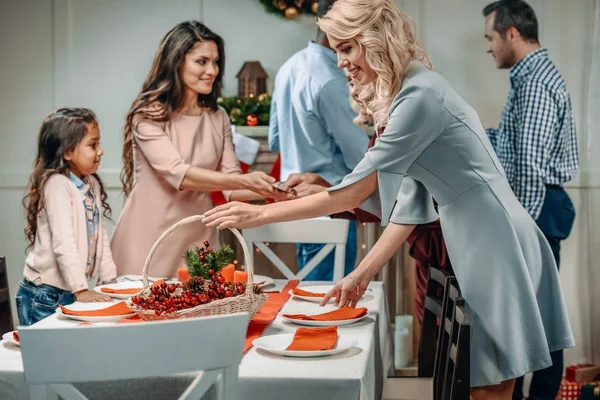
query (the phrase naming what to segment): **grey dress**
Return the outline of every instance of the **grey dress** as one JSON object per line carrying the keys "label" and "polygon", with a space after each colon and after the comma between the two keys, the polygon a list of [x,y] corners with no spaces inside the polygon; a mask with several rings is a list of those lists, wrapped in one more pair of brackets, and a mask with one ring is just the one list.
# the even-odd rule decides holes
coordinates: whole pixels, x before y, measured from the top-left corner
{"label": "grey dress", "polygon": [[574,342],[562,294],[556,265],[549,245],[533,220],[514,195],[476,113],[451,87],[442,76],[415,62],[402,88],[391,105],[387,127],[376,143],[352,172],[338,185],[328,190],[339,190],[377,172],[379,189],[360,207],[382,216],[382,223],[425,223],[437,218],[431,196],[437,201],[440,220],[449,256],[468,308],[474,317],[471,351],[471,387],[493,385],[552,365],[549,352],[574,346]]}

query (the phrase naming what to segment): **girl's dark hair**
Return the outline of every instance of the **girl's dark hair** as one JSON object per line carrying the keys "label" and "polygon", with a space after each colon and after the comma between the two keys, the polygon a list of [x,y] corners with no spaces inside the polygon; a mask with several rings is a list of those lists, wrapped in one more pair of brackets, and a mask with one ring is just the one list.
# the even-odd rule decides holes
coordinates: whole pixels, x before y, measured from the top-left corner
{"label": "girl's dark hair", "polygon": [[494,30],[503,35],[512,27],[515,27],[520,34],[526,41],[539,43],[538,34],[538,22],[534,11],[528,3],[522,0],[498,0],[486,6],[483,11],[484,18],[495,11],[494,26]]}
{"label": "girl's dark hair", "polygon": [[166,122],[171,120],[172,114],[182,106],[185,98],[185,88],[181,74],[185,56],[198,42],[211,41],[217,45],[218,51],[218,58],[217,63],[219,70],[218,74],[214,81],[212,91],[208,94],[198,94],[198,101],[199,105],[215,111],[218,109],[217,100],[221,95],[222,84],[225,66],[224,40],[201,23],[196,21],[186,21],[177,25],[164,36],[154,57],[151,69],[127,115],[124,131],[123,158],[124,165],[121,175],[121,180],[125,197],[131,192],[133,184],[133,131],[139,118],[157,122]]}
{"label": "girl's dark hair", "polygon": [[[47,116],[44,120],[39,132],[37,154],[33,171],[29,179],[27,193],[22,202],[26,212],[27,223],[25,233],[28,244],[27,249],[31,248],[34,244],[37,231],[37,216],[44,208],[44,188],[49,178],[55,174],[61,174],[68,177],[70,172],[68,161],[63,157],[66,152],[75,148],[85,136],[89,125],[98,125],[95,114],[90,109],[80,108],[61,108]],[[109,219],[112,210],[107,202],[107,196],[102,181],[97,174],[93,174],[99,183],[101,192],[101,202],[104,210],[103,215]]]}

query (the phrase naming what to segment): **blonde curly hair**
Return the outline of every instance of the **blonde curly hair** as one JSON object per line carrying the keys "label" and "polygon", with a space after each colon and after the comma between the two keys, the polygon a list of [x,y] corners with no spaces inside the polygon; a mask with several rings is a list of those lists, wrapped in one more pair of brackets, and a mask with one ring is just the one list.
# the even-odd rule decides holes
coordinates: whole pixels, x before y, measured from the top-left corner
{"label": "blonde curly hair", "polygon": [[366,107],[367,114],[372,116],[376,129],[384,127],[387,123],[389,109],[394,98],[400,90],[404,80],[410,70],[410,66],[413,61],[418,60],[431,70],[432,66],[429,56],[417,43],[414,25],[410,16],[398,8],[392,0],[337,0],[323,18],[318,19],[317,24],[326,34],[338,40],[355,40],[365,53],[365,60],[378,76],[373,83],[359,87],[358,102]]}

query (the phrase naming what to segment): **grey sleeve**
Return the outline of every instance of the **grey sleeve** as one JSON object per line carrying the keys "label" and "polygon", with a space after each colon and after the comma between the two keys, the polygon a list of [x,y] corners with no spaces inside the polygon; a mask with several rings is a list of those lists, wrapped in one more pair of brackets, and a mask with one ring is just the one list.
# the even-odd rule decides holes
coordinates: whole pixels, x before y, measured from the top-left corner
{"label": "grey sleeve", "polygon": [[401,186],[396,199],[396,203],[389,221],[400,224],[424,224],[432,222],[439,218],[434,206],[433,200],[430,194],[423,184],[409,176],[405,176],[402,181]]}

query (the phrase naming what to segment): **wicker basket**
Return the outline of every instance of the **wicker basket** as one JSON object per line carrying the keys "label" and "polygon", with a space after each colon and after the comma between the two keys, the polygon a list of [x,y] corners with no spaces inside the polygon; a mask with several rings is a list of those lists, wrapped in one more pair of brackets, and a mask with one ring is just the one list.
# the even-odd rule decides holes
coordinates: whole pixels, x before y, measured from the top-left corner
{"label": "wicker basket", "polygon": [[[134,304],[130,301],[127,302],[128,307],[144,320],[156,320],[180,318],[186,318],[230,314],[241,312],[248,312],[251,320],[256,313],[268,297],[264,294],[255,294],[253,289],[254,269],[251,257],[245,241],[239,231],[235,229],[229,229],[239,242],[243,250],[248,278],[244,294],[217,300],[191,308],[180,310],[173,313],[157,315],[154,310],[146,310]],[[151,289],[148,279],[148,267],[156,250],[162,241],[180,226],[202,220],[205,215],[195,215],[183,219],[169,228],[160,236],[151,249],[145,261],[142,272],[143,280],[143,289],[135,295],[146,299],[151,296]]]}

